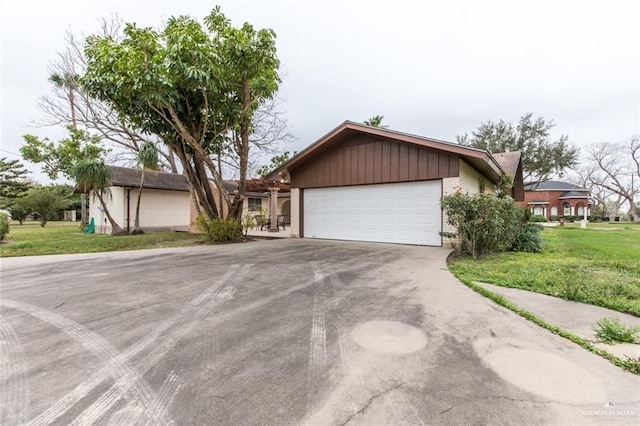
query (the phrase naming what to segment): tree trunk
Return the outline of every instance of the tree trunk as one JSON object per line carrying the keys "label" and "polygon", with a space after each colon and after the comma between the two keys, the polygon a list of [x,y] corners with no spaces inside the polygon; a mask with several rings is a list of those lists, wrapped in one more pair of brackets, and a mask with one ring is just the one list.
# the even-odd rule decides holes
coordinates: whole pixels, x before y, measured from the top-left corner
{"label": "tree trunk", "polygon": [[242,208],[246,185],[249,151],[249,136],[251,100],[250,86],[246,75],[242,76],[242,114],[240,124],[240,135],[239,164],[240,168],[239,173],[239,182],[238,191],[235,195],[229,217],[235,218],[240,220],[242,215]]}
{"label": "tree trunk", "polygon": [[145,167],[142,168],[140,186],[138,192],[135,215],[134,227],[129,234],[134,235],[144,234],[144,231],[140,227],[140,223],[139,219],[140,215],[141,193],[142,194],[145,177]]}
{"label": "tree trunk", "polygon": [[[218,199],[219,203],[218,205],[219,209],[220,217],[224,219],[226,218],[224,213],[223,202],[223,195],[221,190],[218,190]],[[220,179],[222,182],[222,177],[221,156],[221,149],[219,149],[217,159],[218,171],[220,174]],[[228,209],[227,212],[227,216],[229,212],[229,210]]]}
{"label": "tree trunk", "polygon": [[102,206],[106,216],[111,225],[112,229],[111,235],[115,236],[128,235],[117,223],[110,214],[107,208],[101,193],[98,191],[94,191],[99,200]]}
{"label": "tree trunk", "polygon": [[[197,200],[198,204],[209,218],[214,218],[218,217],[218,213],[212,191],[203,165],[200,174],[196,168],[189,160],[182,144],[178,143],[171,144],[167,143],[176,154],[179,159],[191,188]],[[198,163],[194,155],[193,163]]]}

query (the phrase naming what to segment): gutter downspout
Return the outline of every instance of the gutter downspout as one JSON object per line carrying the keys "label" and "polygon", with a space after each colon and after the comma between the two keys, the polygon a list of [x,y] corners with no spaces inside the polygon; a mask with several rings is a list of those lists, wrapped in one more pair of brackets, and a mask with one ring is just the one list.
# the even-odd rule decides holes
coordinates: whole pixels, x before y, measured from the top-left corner
{"label": "gutter downspout", "polygon": [[127,233],[131,232],[130,231],[130,194],[131,188],[128,188],[127,191],[127,211],[126,224],[127,222],[126,229]]}

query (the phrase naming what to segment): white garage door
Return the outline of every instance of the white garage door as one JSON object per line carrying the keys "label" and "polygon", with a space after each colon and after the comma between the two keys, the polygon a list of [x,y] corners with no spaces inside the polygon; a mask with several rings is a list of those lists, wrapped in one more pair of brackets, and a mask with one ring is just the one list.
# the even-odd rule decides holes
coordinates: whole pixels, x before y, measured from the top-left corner
{"label": "white garage door", "polygon": [[440,206],[441,180],[427,181],[308,189],[304,190],[304,237],[362,241],[399,243],[436,246],[441,246],[441,211]]}

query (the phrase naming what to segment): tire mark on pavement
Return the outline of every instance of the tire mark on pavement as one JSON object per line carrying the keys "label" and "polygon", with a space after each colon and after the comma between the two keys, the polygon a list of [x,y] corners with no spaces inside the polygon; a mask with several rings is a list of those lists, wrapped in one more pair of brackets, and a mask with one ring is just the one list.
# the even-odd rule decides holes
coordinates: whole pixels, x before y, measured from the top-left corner
{"label": "tire mark on pavement", "polygon": [[26,417],[27,406],[24,357],[23,351],[19,340],[12,326],[0,316],[0,425],[15,424],[23,424]]}
{"label": "tire mark on pavement", "polygon": [[310,337],[308,390],[309,394],[309,401],[312,405],[318,397],[322,386],[323,377],[326,366],[326,325],[325,316],[326,308],[324,299],[320,293],[325,281],[325,277],[321,270],[319,262],[310,262],[313,271],[315,287],[313,303],[312,324]]}
{"label": "tire mark on pavement", "polygon": [[311,394],[316,395],[319,390],[321,378],[324,372],[326,360],[326,338],[325,315],[324,308],[318,300],[317,293],[314,298],[312,325],[310,340],[309,375],[309,385]]}
{"label": "tire mark on pavement", "polygon": [[[117,360],[119,354],[113,346],[100,336],[83,326],[58,314],[27,303],[3,299],[0,304],[7,307],[30,315],[56,327],[80,344],[105,363],[107,370],[106,375],[111,376],[118,384],[121,377],[136,377],[135,384],[130,391],[131,397],[138,401],[142,407],[148,407],[154,397],[153,392],[147,383],[136,376],[136,372],[125,362],[121,362]],[[55,418],[45,418],[41,420],[49,424]]]}
{"label": "tire mark on pavement", "polygon": [[[30,421],[29,425],[45,425],[50,423],[64,414],[79,401],[87,395],[104,381],[108,379],[111,374],[111,366],[107,365],[83,382],[78,385],[41,414]],[[124,363],[151,345],[159,336],[181,320],[188,320],[192,314],[193,306],[193,301],[171,317],[166,320],[158,327],[124,352],[115,357],[114,363]],[[229,266],[226,273],[212,285],[205,290],[205,292],[211,292],[223,285],[235,273],[239,266],[238,264]]]}
{"label": "tire mark on pavement", "polygon": [[[355,352],[356,344],[350,332],[346,328],[344,319],[337,309],[337,303],[339,299],[339,291],[345,288],[344,284],[341,280],[338,272],[329,265],[323,265],[325,268],[323,272],[329,277],[334,297],[334,310],[331,314],[335,326],[338,333],[338,337],[341,357],[345,373],[345,377],[350,377],[361,376],[364,372],[356,370],[355,361]],[[407,398],[404,393],[398,392],[385,394],[384,398],[390,403],[392,408],[398,419],[398,423],[407,422],[409,424],[424,425],[415,408]]]}
{"label": "tire mark on pavement", "polygon": [[[345,322],[342,316],[337,309],[337,306],[334,306],[334,311],[332,315],[334,325],[338,334],[338,339],[341,358],[345,375],[349,375],[353,371],[354,365],[354,353],[355,343],[349,331],[345,327]],[[338,291],[343,288],[343,284],[336,272],[332,272],[329,276],[335,298],[333,299],[337,305],[338,297]]]}
{"label": "tire mark on pavement", "polygon": [[[182,384],[182,380],[178,375],[171,371],[161,387],[157,395],[157,399],[153,403],[149,410],[149,414],[153,414],[158,410],[171,405]],[[151,416],[147,416],[149,417],[148,425],[153,425],[157,424],[157,420]],[[132,424],[141,424],[141,419],[137,417]]]}
{"label": "tire mark on pavement", "polygon": [[[136,369],[136,376],[123,377],[106,392],[101,395],[95,402],[76,418],[72,425],[76,426],[95,423],[113,407],[121,398],[125,396],[129,388],[155,366],[181,339],[195,328],[199,321],[203,319],[217,306],[233,299],[236,291],[235,287],[228,285],[219,291],[214,293],[210,288],[205,291],[210,297],[210,302],[202,304],[207,299],[198,297],[190,304],[193,306],[202,305],[197,311],[190,316],[184,325],[171,334],[157,347],[140,362]],[[155,423],[166,423],[157,414],[166,411],[166,406],[157,406],[153,412],[147,405],[143,408],[149,419]],[[234,275],[233,281],[240,282],[247,274],[252,265],[247,265]]]}
{"label": "tire mark on pavement", "polygon": [[[173,399],[179,390],[183,383],[181,378],[173,371],[171,371],[156,394],[156,398],[146,412],[133,404],[129,403],[121,409],[110,416],[107,422],[108,424],[139,425],[144,424],[153,425],[158,424],[158,419],[152,415],[158,410],[163,409],[171,404]],[[170,424],[175,423],[171,420]]]}

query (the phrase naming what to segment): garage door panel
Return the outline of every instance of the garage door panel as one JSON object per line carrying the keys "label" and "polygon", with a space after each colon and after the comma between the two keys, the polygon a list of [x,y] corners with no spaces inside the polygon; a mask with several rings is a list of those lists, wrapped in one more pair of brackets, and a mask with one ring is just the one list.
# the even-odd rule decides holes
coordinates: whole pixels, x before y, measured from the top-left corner
{"label": "garage door panel", "polygon": [[441,212],[439,204],[441,192],[441,180],[416,182],[307,189],[304,196],[304,237],[415,244],[441,246]]}

